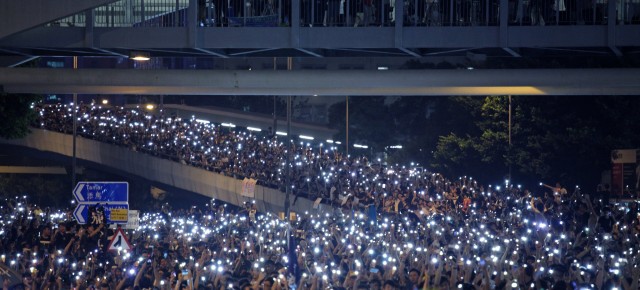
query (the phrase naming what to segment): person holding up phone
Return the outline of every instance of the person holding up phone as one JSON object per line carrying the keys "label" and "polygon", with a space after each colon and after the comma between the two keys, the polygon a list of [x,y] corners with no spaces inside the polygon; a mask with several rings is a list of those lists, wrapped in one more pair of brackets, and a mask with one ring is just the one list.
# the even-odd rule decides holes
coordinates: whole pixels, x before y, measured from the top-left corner
{"label": "person holding up phone", "polygon": [[190,274],[188,269],[183,269],[181,273],[177,275],[177,281],[175,285],[174,290],[192,290],[190,280]]}

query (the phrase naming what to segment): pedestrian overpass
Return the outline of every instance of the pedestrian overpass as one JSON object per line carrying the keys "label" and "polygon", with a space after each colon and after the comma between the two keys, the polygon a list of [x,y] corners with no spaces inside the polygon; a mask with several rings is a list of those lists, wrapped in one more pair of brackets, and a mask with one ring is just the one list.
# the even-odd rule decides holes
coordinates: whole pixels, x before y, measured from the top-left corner
{"label": "pedestrian overpass", "polygon": [[[362,1],[345,1],[337,16],[323,0],[29,0],[20,1],[0,0],[0,65],[15,66],[38,57],[81,57],[126,58],[141,54],[155,58],[171,58],[182,62],[189,58],[205,59],[177,65],[173,62],[165,62],[156,66],[170,69],[183,66],[198,69],[247,69],[342,70],[395,69],[416,67],[416,60],[424,63],[431,58],[436,67],[443,58],[463,57],[472,66],[483,66],[483,62],[491,62],[490,66],[507,68],[528,66],[522,60],[536,59],[534,66],[553,66],[551,58],[575,58],[578,66],[589,67],[589,57],[613,56],[637,59],[640,43],[640,4],[633,0],[595,1],[589,4],[572,5],[569,1],[558,0],[560,7],[544,2],[545,7],[536,7],[532,1],[484,0],[374,0],[370,6],[363,6]],[[265,13],[276,16],[275,21],[259,22]],[[271,59],[295,58],[291,65]],[[264,58],[268,60],[257,64],[251,63],[251,58]],[[100,67],[105,65],[91,61],[86,67]],[[371,21],[363,23],[365,11]]]}

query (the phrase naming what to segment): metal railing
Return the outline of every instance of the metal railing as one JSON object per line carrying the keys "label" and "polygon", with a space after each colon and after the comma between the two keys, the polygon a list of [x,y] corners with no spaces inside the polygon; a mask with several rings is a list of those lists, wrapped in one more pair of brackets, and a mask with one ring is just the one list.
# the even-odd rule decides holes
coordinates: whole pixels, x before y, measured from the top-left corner
{"label": "metal railing", "polygon": [[533,0],[518,0],[513,3],[514,9],[510,10],[510,21],[515,24],[524,25],[603,25],[607,24],[607,4],[606,0],[599,0],[591,1],[577,0],[573,1],[569,0],[555,0],[551,1]]}
{"label": "metal railing", "polygon": [[[494,26],[499,25],[500,0],[300,0],[300,25],[304,27],[348,27],[391,26],[395,25],[396,15],[401,14],[403,26]],[[291,25],[291,16],[292,0],[197,0],[197,21],[198,26],[215,27],[231,27],[254,26],[270,27]],[[608,16],[608,0],[508,0],[508,25],[606,25]],[[189,0],[122,0],[111,4],[93,9],[93,23],[95,27],[167,27],[186,26]],[[640,0],[617,0],[616,5],[616,24],[640,24]],[[87,18],[85,12],[52,22],[49,26],[85,27]],[[402,9],[402,13],[397,13],[396,9]]]}
{"label": "metal railing", "polygon": [[[186,12],[189,5],[188,0],[122,0],[104,6],[98,7],[93,10],[93,23],[94,27],[168,27],[185,26],[187,17]],[[49,24],[51,26],[61,26],[86,27],[86,13],[80,13],[75,15],[58,20]]]}

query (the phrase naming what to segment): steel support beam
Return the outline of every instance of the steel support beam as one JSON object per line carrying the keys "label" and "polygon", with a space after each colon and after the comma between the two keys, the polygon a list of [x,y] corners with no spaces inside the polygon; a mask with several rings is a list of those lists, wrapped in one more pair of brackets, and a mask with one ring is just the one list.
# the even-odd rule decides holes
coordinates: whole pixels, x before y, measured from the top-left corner
{"label": "steel support beam", "polygon": [[56,1],[44,0],[22,0],[18,1],[12,0],[0,0],[0,39],[10,35],[16,33],[65,17],[79,13],[85,10],[108,4],[117,0],[60,0]]}
{"label": "steel support beam", "polygon": [[443,70],[331,71],[302,70],[294,71],[231,70],[225,71],[171,70],[58,69],[23,68],[0,68],[0,85],[4,91],[12,93],[117,94],[210,95],[382,95],[386,96],[425,95],[630,95],[640,95],[640,69],[528,69],[464,70]]}
{"label": "steel support beam", "polygon": [[39,57],[35,56],[7,56],[5,57],[0,57],[0,67],[16,67],[33,60]]}
{"label": "steel support beam", "polygon": [[[297,46],[291,46],[291,28],[283,27],[268,27],[197,28],[198,41],[194,47],[184,45],[190,41],[184,27],[145,27],[111,28],[97,27],[93,28],[94,47],[86,45],[83,27],[40,27],[15,35],[0,39],[0,47],[5,49],[36,48],[61,48],[70,49],[77,48],[128,49],[132,50],[202,48],[214,51],[221,49],[248,49],[252,50],[292,48],[317,49],[377,49],[402,48],[415,50],[422,48],[446,49],[539,47],[576,48],[610,47],[610,43],[614,41],[617,47],[627,47],[640,46],[637,25],[617,25],[613,28],[616,32],[610,32],[607,26],[597,25],[571,26],[509,26],[503,31],[496,27],[402,27],[397,29],[386,27],[348,28],[344,27],[301,28]],[[398,45],[394,44],[397,35]],[[609,35],[616,39],[608,39]]]}

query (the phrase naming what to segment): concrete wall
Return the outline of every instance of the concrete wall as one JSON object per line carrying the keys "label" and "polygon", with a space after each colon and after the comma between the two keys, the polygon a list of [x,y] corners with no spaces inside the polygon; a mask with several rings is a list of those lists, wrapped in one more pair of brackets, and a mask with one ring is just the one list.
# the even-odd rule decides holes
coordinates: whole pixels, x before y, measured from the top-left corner
{"label": "concrete wall", "polygon": [[[179,163],[131,150],[127,148],[78,137],[77,142],[77,158],[88,161],[98,163],[125,173],[135,175],[156,182],[224,201],[236,205],[240,205],[249,199],[240,195],[242,187],[242,180],[237,179]],[[42,151],[60,154],[71,157],[73,153],[73,139],[70,135],[39,129],[32,129],[32,133],[23,139],[13,140],[0,139],[1,143],[23,146]],[[285,193],[273,189],[260,186],[255,187],[255,200],[260,211],[279,212],[284,210]],[[312,211],[313,201],[305,198],[299,198],[290,210],[298,212]],[[330,210],[329,206],[321,205],[320,211]],[[293,195],[290,199],[293,203]]]}

